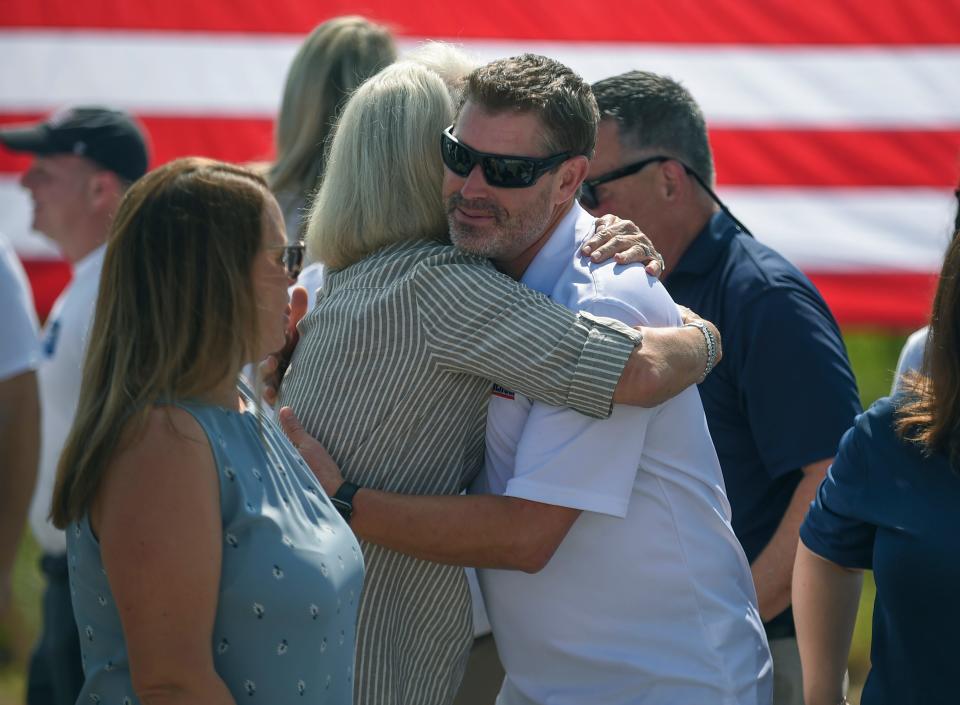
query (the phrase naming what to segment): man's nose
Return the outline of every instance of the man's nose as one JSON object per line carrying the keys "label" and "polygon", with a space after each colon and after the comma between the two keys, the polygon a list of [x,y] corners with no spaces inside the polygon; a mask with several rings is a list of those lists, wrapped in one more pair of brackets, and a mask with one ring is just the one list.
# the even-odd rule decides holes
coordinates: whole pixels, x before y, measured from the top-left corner
{"label": "man's nose", "polygon": [[464,183],[460,190],[461,194],[467,198],[484,195],[489,192],[490,187],[485,178],[480,164],[475,164],[473,168],[470,172],[464,179]]}

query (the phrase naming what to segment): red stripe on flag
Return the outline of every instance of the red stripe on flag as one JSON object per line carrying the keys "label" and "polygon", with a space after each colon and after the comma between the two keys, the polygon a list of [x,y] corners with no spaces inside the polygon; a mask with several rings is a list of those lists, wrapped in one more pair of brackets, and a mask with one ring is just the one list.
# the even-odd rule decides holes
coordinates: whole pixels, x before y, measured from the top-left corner
{"label": "red stripe on flag", "polygon": [[148,3],[125,0],[6,0],[0,26],[17,27],[211,31],[303,34],[322,21],[342,14],[362,14],[386,23],[403,35],[445,38],[485,38],[719,44],[788,45],[812,44],[829,45],[902,45],[957,44],[960,24],[960,4],[953,0],[826,0],[746,2],[742,0],[673,0],[669,2],[641,1],[597,4],[540,0],[466,3],[440,8],[433,2],[418,0],[398,3],[393,0],[325,0],[321,2],[242,0],[210,3],[175,0]]}
{"label": "red stripe on flag", "polygon": [[806,272],[826,301],[841,326],[874,326],[887,329],[898,328],[905,331],[916,329],[929,322],[929,315],[938,276],[932,273],[883,272],[831,273]]}
{"label": "red stripe on flag", "polygon": [[56,299],[72,278],[72,270],[69,264],[63,260],[33,259],[25,259],[23,264],[32,288],[35,306],[40,320],[44,321],[49,313]]}
{"label": "red stripe on flag", "polygon": [[710,138],[714,152],[718,183],[730,186],[753,186],[867,187],[872,186],[905,187],[954,187],[960,175],[960,129],[920,130],[727,129],[711,129]]}
{"label": "red stripe on flag", "polygon": [[[138,116],[149,135],[151,148],[151,166],[155,166],[182,156],[203,156],[236,163],[260,162],[272,160],[274,152],[273,145],[273,120],[256,117],[247,118],[195,116]],[[15,153],[0,147],[0,173],[18,173],[24,171],[30,163],[29,155]],[[42,115],[0,114],[0,125],[16,123],[35,122],[43,119]]]}
{"label": "red stripe on flag", "polygon": [[[900,187],[951,187],[957,184],[960,173],[960,129],[917,130],[734,129],[722,128],[710,131],[720,186]],[[272,120],[252,118],[142,116],[142,121],[150,134],[153,151],[151,163],[155,166],[180,156],[200,155],[237,163],[269,161],[273,155]],[[19,173],[28,167],[29,157],[0,149],[0,173]],[[41,120],[41,115],[0,115],[0,124]]]}

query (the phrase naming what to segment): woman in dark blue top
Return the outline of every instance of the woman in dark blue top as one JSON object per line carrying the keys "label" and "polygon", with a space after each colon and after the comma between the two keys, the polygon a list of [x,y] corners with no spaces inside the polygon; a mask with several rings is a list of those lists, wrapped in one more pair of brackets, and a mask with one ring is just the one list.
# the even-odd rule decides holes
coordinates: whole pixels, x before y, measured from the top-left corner
{"label": "woman in dark blue top", "polygon": [[841,689],[859,600],[862,569],[873,569],[877,591],[873,618],[872,665],[862,696],[862,705],[957,703],[955,665],[960,624],[960,377],[960,237],[955,236],[945,259],[932,313],[931,332],[921,373],[905,378],[905,396],[877,401],[842,439],[839,452],[802,526],[793,582],[793,599],[807,705],[836,705],[844,701]]}

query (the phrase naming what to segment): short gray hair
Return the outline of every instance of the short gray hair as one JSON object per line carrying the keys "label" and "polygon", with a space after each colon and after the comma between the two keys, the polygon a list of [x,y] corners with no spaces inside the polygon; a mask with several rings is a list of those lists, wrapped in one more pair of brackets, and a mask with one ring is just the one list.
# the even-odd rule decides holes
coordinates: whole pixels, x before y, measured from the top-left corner
{"label": "short gray hair", "polygon": [[537,116],[543,124],[543,147],[551,154],[566,152],[575,155],[593,156],[598,120],[597,104],[588,84],[570,68],[555,60],[541,55],[524,54],[519,56],[494,61],[478,68],[467,76],[459,109],[468,101],[490,112],[530,112]]}
{"label": "short gray hair", "polygon": [[441,195],[443,172],[439,147],[441,131],[452,122],[453,104],[444,81],[433,71],[413,62],[400,62],[384,69],[359,87],[347,103],[335,132],[328,157],[327,169],[311,210],[306,238],[309,257],[336,269],[344,268],[389,245],[403,241],[422,240],[449,242],[446,217]]}
{"label": "short gray hair", "polygon": [[600,111],[601,119],[612,119],[616,121],[621,142],[634,148],[662,151],[668,156],[678,159],[694,170],[707,184],[713,184],[715,176],[714,164],[702,111],[688,90],[672,78],[645,71],[632,71],[595,82],[592,87]]}

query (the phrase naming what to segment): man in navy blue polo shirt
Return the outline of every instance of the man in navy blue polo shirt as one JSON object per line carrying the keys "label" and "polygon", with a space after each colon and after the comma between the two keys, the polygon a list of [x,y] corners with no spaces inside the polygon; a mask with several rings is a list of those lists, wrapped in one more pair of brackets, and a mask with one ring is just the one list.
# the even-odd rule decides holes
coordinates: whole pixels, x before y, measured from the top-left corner
{"label": "man in navy blue polo shirt", "polygon": [[633,220],[651,239],[666,261],[664,283],[674,300],[693,309],[716,324],[723,337],[724,359],[699,387],[710,430],[720,460],[733,515],[733,526],[750,562],[774,661],[774,705],[802,705],[801,676],[791,609],[791,580],[800,524],[843,435],[860,409],[857,389],[838,327],[824,301],[806,277],[779,254],[754,239],[713,194],[714,168],[705,123],[699,107],[686,89],[670,78],[636,70],[592,85],[602,114],[595,154],[583,189],[582,202],[590,210]]}

